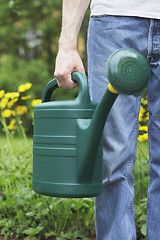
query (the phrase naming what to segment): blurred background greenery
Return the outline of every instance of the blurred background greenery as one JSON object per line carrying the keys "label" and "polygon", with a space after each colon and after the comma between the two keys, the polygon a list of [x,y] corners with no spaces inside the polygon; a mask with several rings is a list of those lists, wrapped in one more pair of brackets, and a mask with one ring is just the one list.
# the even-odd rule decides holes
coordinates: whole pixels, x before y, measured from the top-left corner
{"label": "blurred background greenery", "polygon": [[[55,59],[58,51],[58,42],[61,28],[62,0],[7,0],[1,0],[0,15],[0,90],[5,90],[5,92],[10,92],[17,91],[18,86],[27,82],[32,83],[31,93],[33,99],[41,98],[43,90],[47,82],[54,78],[53,74],[54,72]],[[86,56],[86,36],[89,12],[86,13],[78,39],[78,49],[86,68],[87,63]],[[62,89],[60,92],[54,94],[54,98],[67,99],[73,99],[77,94],[77,89],[73,91],[67,91]],[[28,129],[27,134],[32,135],[32,125],[27,122],[26,128]]]}

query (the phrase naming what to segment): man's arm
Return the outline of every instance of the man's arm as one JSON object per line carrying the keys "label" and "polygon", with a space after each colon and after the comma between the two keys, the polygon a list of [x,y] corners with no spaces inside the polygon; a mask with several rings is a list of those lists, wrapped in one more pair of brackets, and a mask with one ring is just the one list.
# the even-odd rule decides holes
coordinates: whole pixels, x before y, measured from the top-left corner
{"label": "man's arm", "polygon": [[77,48],[77,40],[80,29],[84,16],[89,4],[90,0],[63,0],[62,21],[62,28],[60,37],[59,42],[59,50],[57,55],[56,62],[55,70],[54,74],[57,79],[58,85],[61,86],[66,89],[72,89],[75,87],[75,83],[71,80],[71,73],[75,71],[81,72],[85,73],[84,67],[81,59],[78,53]]}

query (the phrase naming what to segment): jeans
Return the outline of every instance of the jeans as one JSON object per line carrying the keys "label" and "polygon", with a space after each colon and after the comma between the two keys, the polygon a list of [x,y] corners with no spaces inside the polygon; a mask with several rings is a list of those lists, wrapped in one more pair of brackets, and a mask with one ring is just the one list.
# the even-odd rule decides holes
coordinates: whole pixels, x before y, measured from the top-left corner
{"label": "jeans", "polygon": [[[115,51],[121,48],[133,48],[139,50],[148,59],[151,69],[151,76],[148,87],[149,124],[148,122],[149,136],[149,178],[147,208],[147,240],[156,240],[160,239],[160,229],[159,225],[160,221],[160,20],[135,17],[111,16],[104,15],[102,16],[95,16],[91,17],[89,22],[87,46],[88,56],[88,76],[90,95],[92,100],[99,102],[107,87],[108,83],[105,73],[106,62],[109,56]],[[103,144],[103,193],[95,198],[96,240],[136,240],[136,232],[134,216],[134,192],[132,170],[135,162],[137,141],[139,124],[138,119],[141,97],[129,96],[119,94],[119,95],[111,110],[106,123],[103,134],[104,143]]]}

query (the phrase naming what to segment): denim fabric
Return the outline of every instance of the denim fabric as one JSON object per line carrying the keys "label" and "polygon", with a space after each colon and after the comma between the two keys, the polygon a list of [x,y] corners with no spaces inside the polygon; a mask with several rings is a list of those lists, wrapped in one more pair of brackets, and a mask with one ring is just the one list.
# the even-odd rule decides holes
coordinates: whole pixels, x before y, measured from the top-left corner
{"label": "denim fabric", "polygon": [[[149,169],[150,177],[148,191],[147,214],[147,240],[156,240],[160,239],[160,229],[159,225],[160,219],[160,130],[160,20],[147,19],[136,17],[120,17],[103,15],[91,17],[89,22],[87,47],[88,51],[88,75],[90,94],[92,100],[99,102],[107,87],[108,83],[105,73],[105,68],[107,59],[112,53],[120,48],[133,48],[139,50],[147,57],[151,67],[152,75],[148,87],[148,102],[150,114],[149,125],[149,152],[150,156]],[[138,117],[141,97],[128,96],[120,94],[115,102],[109,115],[105,126],[103,136],[104,140],[103,149],[103,191],[101,195],[95,198],[96,235],[97,240],[136,240],[136,233],[134,217],[134,193],[132,169],[135,162],[138,131]]]}

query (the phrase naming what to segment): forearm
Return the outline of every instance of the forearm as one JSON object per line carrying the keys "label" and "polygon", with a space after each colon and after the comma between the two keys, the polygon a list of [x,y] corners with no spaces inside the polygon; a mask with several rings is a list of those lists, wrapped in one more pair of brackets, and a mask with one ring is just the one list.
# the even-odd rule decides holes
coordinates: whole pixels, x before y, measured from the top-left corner
{"label": "forearm", "polygon": [[58,86],[62,86],[64,88],[68,89],[72,89],[77,85],[72,81],[71,77],[71,73],[75,71],[85,73],[84,67],[81,59],[78,53],[77,48],[77,43],[78,33],[79,33],[83,18],[88,7],[90,0],[63,0],[62,22],[62,28],[60,37],[59,42],[59,49],[56,60],[55,70],[54,74],[57,80]]}
{"label": "forearm", "polygon": [[80,29],[84,16],[89,4],[90,0],[63,0],[62,20],[62,28],[59,43],[59,47],[72,49],[76,49],[77,45],[77,40]]}

